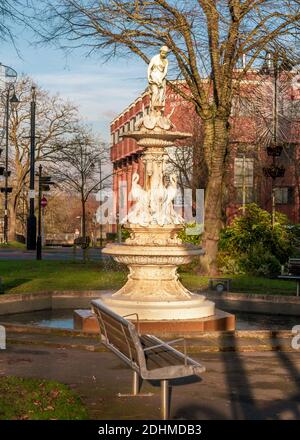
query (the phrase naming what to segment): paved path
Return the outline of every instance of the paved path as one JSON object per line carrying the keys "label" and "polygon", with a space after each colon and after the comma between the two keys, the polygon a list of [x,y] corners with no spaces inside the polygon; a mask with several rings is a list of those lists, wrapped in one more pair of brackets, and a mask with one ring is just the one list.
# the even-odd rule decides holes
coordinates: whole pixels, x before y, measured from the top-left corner
{"label": "paved path", "polygon": [[[300,419],[300,353],[271,352],[261,353],[203,353],[192,356],[202,361],[207,369],[201,381],[191,380],[187,383],[180,382],[173,388],[172,405],[172,417],[178,419]],[[13,375],[52,379],[60,381],[67,384],[77,391],[88,408],[92,419],[157,419],[159,415],[159,387],[145,383],[143,391],[154,392],[154,397],[120,398],[116,396],[118,392],[125,393],[129,391],[131,380],[131,371],[118,360],[113,354],[104,352],[92,352],[74,349],[61,349],[42,346],[8,344],[7,350],[0,351],[0,375]]]}
{"label": "paved path", "polygon": [[[291,343],[294,336],[291,331],[247,331],[230,332],[203,332],[194,337],[187,338],[187,345],[190,355],[209,352],[209,353],[218,352],[264,352],[273,351],[296,352]],[[50,328],[17,324],[9,320],[9,315],[7,316],[0,316],[0,324],[4,325],[6,329],[6,334],[8,343],[15,344],[21,344],[46,345],[53,348],[71,348],[84,349],[88,351],[107,351],[99,341],[98,334],[93,334],[83,333],[77,330]],[[182,352],[184,349],[183,344],[180,342],[173,346]],[[178,337],[178,335],[164,335],[163,339],[170,340]]]}

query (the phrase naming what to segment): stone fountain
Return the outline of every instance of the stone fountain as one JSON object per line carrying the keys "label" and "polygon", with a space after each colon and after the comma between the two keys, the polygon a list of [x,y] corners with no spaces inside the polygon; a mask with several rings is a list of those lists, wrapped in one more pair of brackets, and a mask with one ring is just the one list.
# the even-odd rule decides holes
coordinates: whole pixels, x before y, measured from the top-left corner
{"label": "stone fountain", "polygon": [[216,313],[214,303],[206,299],[205,296],[192,293],[185,288],[178,279],[177,266],[190,263],[194,256],[199,256],[204,253],[201,248],[182,242],[178,235],[184,226],[183,218],[174,210],[173,203],[177,190],[177,182],[176,175],[169,176],[169,185],[164,185],[167,155],[165,147],[173,146],[177,140],[189,138],[191,134],[176,131],[169,118],[164,113],[167,69],[168,65],[167,56],[168,49],[164,46],[157,55],[152,58],[148,68],[148,78],[151,101],[150,112],[137,122],[133,131],[127,133],[123,137],[133,138],[144,149],[142,158],[145,168],[144,188],[139,183],[139,175],[134,172],[132,180],[131,198],[134,203],[123,222],[125,228],[130,232],[130,237],[123,244],[108,244],[102,253],[112,256],[117,262],[126,264],[130,271],[126,284],[117,292],[100,296],[100,300],[120,315],[138,314],[139,320],[144,321],[181,320],[194,320],[212,316]]}

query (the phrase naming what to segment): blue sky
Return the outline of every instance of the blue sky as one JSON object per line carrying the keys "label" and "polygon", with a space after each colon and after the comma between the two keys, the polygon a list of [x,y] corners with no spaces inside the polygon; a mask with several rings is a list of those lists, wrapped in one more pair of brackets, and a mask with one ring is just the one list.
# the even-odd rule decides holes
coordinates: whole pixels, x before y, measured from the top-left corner
{"label": "blue sky", "polygon": [[95,57],[86,57],[80,49],[68,54],[61,50],[50,47],[37,47],[31,43],[32,36],[27,32],[22,32],[17,39],[16,43],[20,56],[10,42],[2,43],[0,49],[0,62],[14,68],[19,75],[23,73],[31,76],[36,83],[52,93],[58,93],[78,106],[83,120],[91,124],[95,132],[100,133],[103,140],[109,140],[109,122],[119,113],[143,91],[147,84],[146,75],[146,64],[136,58],[126,59],[115,59],[105,64],[101,63],[100,53]]}

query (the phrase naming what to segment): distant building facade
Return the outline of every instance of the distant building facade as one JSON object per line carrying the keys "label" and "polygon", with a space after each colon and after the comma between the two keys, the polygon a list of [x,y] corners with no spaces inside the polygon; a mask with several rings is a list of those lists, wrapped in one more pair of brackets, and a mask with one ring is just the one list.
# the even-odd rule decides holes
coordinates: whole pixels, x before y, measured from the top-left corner
{"label": "distant building facade", "polygon": [[[274,82],[272,77],[262,77],[258,71],[253,70],[240,83],[233,100],[232,112],[230,120],[230,145],[228,153],[227,181],[225,197],[226,215],[228,222],[236,214],[243,203],[255,202],[264,209],[271,211],[272,205],[272,187],[275,192],[276,210],[285,213],[294,224],[300,222],[300,206],[299,202],[300,188],[300,84],[297,76],[285,75],[281,78],[280,100],[277,96],[277,142],[283,145],[282,155],[276,161],[285,167],[285,175],[273,181],[264,175],[263,168],[272,163],[272,158],[268,156],[266,147],[272,145],[274,134]],[[122,138],[122,135],[134,129],[134,125],[144,114],[149,112],[149,96],[145,91],[119,115],[111,122],[111,158],[113,165],[113,189],[115,196],[117,213],[120,209],[120,189],[125,182],[127,186],[127,199],[124,204],[128,209],[131,205],[128,197],[131,188],[132,174],[136,171],[140,176],[140,185],[144,182],[144,167],[141,157],[142,150],[133,139]],[[168,87],[165,113],[169,114],[176,130],[197,133],[195,142],[201,143],[201,121],[196,114],[192,105]],[[192,153],[187,160],[191,162],[190,174],[192,173],[198,159]]]}

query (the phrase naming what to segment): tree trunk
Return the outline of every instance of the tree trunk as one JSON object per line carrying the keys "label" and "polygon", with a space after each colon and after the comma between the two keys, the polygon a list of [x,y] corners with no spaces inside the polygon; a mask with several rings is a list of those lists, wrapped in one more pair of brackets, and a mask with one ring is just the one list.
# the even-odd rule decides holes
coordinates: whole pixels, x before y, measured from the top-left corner
{"label": "tree trunk", "polygon": [[16,236],[16,217],[17,213],[15,207],[11,205],[11,209],[9,211],[9,215],[8,234],[8,241],[10,242],[15,240]]}
{"label": "tree trunk", "polygon": [[204,148],[206,161],[208,169],[208,177],[205,195],[205,223],[203,239],[203,246],[206,254],[201,259],[201,272],[213,275],[217,273],[217,260],[218,243],[220,231],[223,225],[222,214],[222,203],[223,183],[226,170],[226,158],[228,143],[228,133],[229,129],[227,120],[217,118],[213,120],[205,121],[204,126]]}
{"label": "tree trunk", "polygon": [[[85,242],[86,236],[86,201],[83,195],[81,199],[82,207],[82,237],[84,241]],[[88,245],[87,247],[85,243],[84,245],[82,246],[83,258],[84,263],[86,263],[88,259]]]}
{"label": "tree trunk", "polygon": [[85,240],[86,236],[86,203],[83,197],[82,197],[81,201],[82,205],[82,229],[81,234],[82,232],[82,236]]}
{"label": "tree trunk", "polygon": [[17,192],[18,193],[13,193],[10,198],[9,202],[9,206],[8,227],[8,240],[9,242],[14,241],[16,237],[17,217],[18,203],[19,197],[19,193]]}

